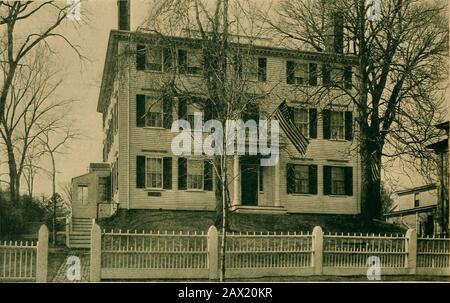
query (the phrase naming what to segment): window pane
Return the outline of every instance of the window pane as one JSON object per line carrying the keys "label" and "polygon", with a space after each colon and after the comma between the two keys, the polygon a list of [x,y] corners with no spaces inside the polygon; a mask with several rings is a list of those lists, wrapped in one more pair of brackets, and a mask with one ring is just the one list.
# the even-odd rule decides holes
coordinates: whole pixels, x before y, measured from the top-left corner
{"label": "window pane", "polygon": [[309,171],[308,166],[304,165],[295,165],[294,168],[294,175],[295,179],[294,190],[295,193],[309,193]]}
{"label": "window pane", "polygon": [[344,112],[334,111],[332,111],[330,120],[331,136],[332,139],[344,139],[345,129],[344,116]]}
{"label": "window pane", "polygon": [[162,159],[158,158],[147,158],[146,177],[146,187],[149,188],[162,188]]}
{"label": "window pane", "polygon": [[302,63],[295,63],[294,73],[295,81],[296,84],[305,84],[307,83],[308,75],[308,64]]}
{"label": "window pane", "polygon": [[332,167],[332,177],[331,175],[332,182],[332,186],[331,191],[332,189],[332,194],[339,195],[345,195],[345,168],[341,167]]}
{"label": "window pane", "polygon": [[154,99],[150,98],[146,98],[146,126],[153,127],[162,127],[162,114],[163,116],[162,102],[159,100]]}
{"label": "window pane", "polygon": [[147,52],[147,68],[150,70],[161,71],[162,69],[162,53],[160,49],[148,49]]}
{"label": "window pane", "polygon": [[203,161],[195,160],[188,160],[187,165],[187,188],[190,189],[203,189]]}

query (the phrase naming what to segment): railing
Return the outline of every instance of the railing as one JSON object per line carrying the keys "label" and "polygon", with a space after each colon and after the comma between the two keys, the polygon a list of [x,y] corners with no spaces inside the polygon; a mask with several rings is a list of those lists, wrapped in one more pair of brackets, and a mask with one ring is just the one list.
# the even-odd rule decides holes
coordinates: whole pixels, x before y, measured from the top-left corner
{"label": "railing", "polygon": [[[226,233],[225,265],[227,278],[248,278],[272,276],[327,275],[364,275],[377,272],[381,275],[407,275],[414,274],[445,275],[450,276],[450,239],[417,238],[415,231],[411,229],[405,234],[395,235],[354,234],[323,234],[321,227],[315,227],[312,233]],[[103,231],[95,224],[92,230],[91,241],[91,281],[98,281],[102,279],[142,279],[201,278],[218,279],[221,267],[221,241],[222,237],[213,225],[207,232],[141,232]],[[372,271],[375,266],[377,270]]]}
{"label": "railing", "polygon": [[18,241],[0,241],[0,281],[29,281],[46,282],[47,280],[48,242],[48,228],[44,225],[42,225],[38,234],[38,242]]}
{"label": "railing", "polygon": [[226,265],[228,273],[234,277],[264,276],[281,274],[287,271],[291,275],[295,275],[312,274],[312,235],[309,233],[297,233],[227,233],[226,242]]}
{"label": "railing", "polygon": [[450,239],[446,238],[417,238],[417,273],[423,274],[446,275],[450,275]]}
{"label": "railing", "polygon": [[132,232],[112,231],[108,232],[104,231],[101,238],[101,274],[103,278],[114,278],[118,276],[129,278],[152,278],[157,277],[180,278],[208,278],[208,272],[207,234],[203,232],[199,233],[195,232],[162,233],[158,232]]}

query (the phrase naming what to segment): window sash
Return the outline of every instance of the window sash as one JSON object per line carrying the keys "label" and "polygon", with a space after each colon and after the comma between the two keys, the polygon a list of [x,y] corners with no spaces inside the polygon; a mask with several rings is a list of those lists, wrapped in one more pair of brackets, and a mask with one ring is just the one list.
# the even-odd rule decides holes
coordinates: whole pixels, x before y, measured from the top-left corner
{"label": "window sash", "polygon": [[331,176],[331,194],[336,195],[344,195],[346,194],[345,185],[345,168],[343,167],[332,167]]}
{"label": "window sash", "polygon": [[146,113],[145,126],[148,127],[162,127],[163,125],[163,110],[162,101],[153,99],[154,98],[146,97]]}
{"label": "window sash", "polygon": [[294,122],[297,127],[301,131],[304,136],[308,138],[309,136],[309,111],[306,109],[302,109],[294,108]]}
{"label": "window sash", "polygon": [[341,111],[331,111],[330,116],[330,138],[333,139],[344,139],[345,137],[345,115],[344,117],[345,112]]}
{"label": "window sash", "polygon": [[158,71],[162,71],[163,53],[162,49],[156,48],[147,48],[146,57],[146,68],[149,70]]}
{"label": "window sash", "polygon": [[309,166],[305,165],[294,165],[294,193],[304,194],[308,194],[310,192],[309,171]]}
{"label": "window sash", "polygon": [[187,163],[187,189],[203,189],[203,161],[199,160],[188,160]]}
{"label": "window sash", "polygon": [[151,188],[160,189],[162,188],[163,172],[162,158],[157,158],[147,157],[146,162],[146,181],[145,179],[146,188]]}

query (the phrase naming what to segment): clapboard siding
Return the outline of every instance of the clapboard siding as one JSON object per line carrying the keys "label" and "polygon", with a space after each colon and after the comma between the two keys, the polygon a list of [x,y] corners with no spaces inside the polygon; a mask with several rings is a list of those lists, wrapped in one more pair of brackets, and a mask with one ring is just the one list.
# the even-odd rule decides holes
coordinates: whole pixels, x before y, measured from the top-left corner
{"label": "clapboard siding", "polygon": [[[172,172],[172,190],[161,190],[161,197],[148,197],[148,190],[136,188],[136,155],[171,156],[171,142],[175,134],[166,129],[144,128],[136,127],[136,94],[157,95],[169,76],[163,73],[136,70],[133,57],[128,62],[124,59],[119,64],[120,68],[115,81],[118,92],[119,112],[119,135],[108,157],[108,162],[113,162],[117,155],[119,159],[119,193],[118,198],[121,208],[188,209],[209,210],[215,207],[213,191],[193,191],[177,190],[178,173],[177,168],[177,157],[173,155]],[[359,212],[359,191],[360,167],[357,155],[356,142],[323,140],[323,132],[321,114],[322,107],[318,109],[317,139],[311,139],[306,155],[301,157],[284,137],[279,139],[287,144],[281,152],[281,181],[280,196],[282,204],[288,211],[314,213],[346,213],[353,214]],[[285,70],[286,60],[270,56],[267,61],[267,83],[254,82],[250,91],[261,92],[269,89],[273,92],[260,103],[261,119],[273,112],[281,100],[286,99],[290,105],[300,102],[320,103],[307,97],[313,88],[292,86],[285,84],[286,74]],[[318,195],[286,195],[285,167],[288,162],[297,163],[305,163],[318,165]],[[353,197],[331,197],[323,196],[323,165],[353,166]],[[264,171],[264,191],[259,194],[259,205],[273,205],[273,167],[266,167]],[[201,76],[180,76],[184,86],[190,87],[194,91],[201,91]],[[329,96],[334,100],[333,104],[341,103],[344,105],[350,103],[340,96]],[[177,102],[173,102],[172,113],[173,118],[177,119]],[[124,44],[119,43],[119,50],[124,49]],[[354,137],[357,137],[357,130],[353,130]],[[352,110],[348,106],[341,110]],[[230,161],[230,170],[234,167]]]}

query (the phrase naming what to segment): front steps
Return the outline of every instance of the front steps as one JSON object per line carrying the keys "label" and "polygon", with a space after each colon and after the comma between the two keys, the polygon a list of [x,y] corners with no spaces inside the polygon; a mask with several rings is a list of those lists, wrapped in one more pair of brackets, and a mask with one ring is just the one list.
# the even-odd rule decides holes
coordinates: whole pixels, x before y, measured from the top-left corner
{"label": "front steps", "polygon": [[68,247],[73,248],[90,248],[91,236],[91,231],[92,227],[93,219],[89,218],[72,218],[71,227],[69,233],[68,243]]}

